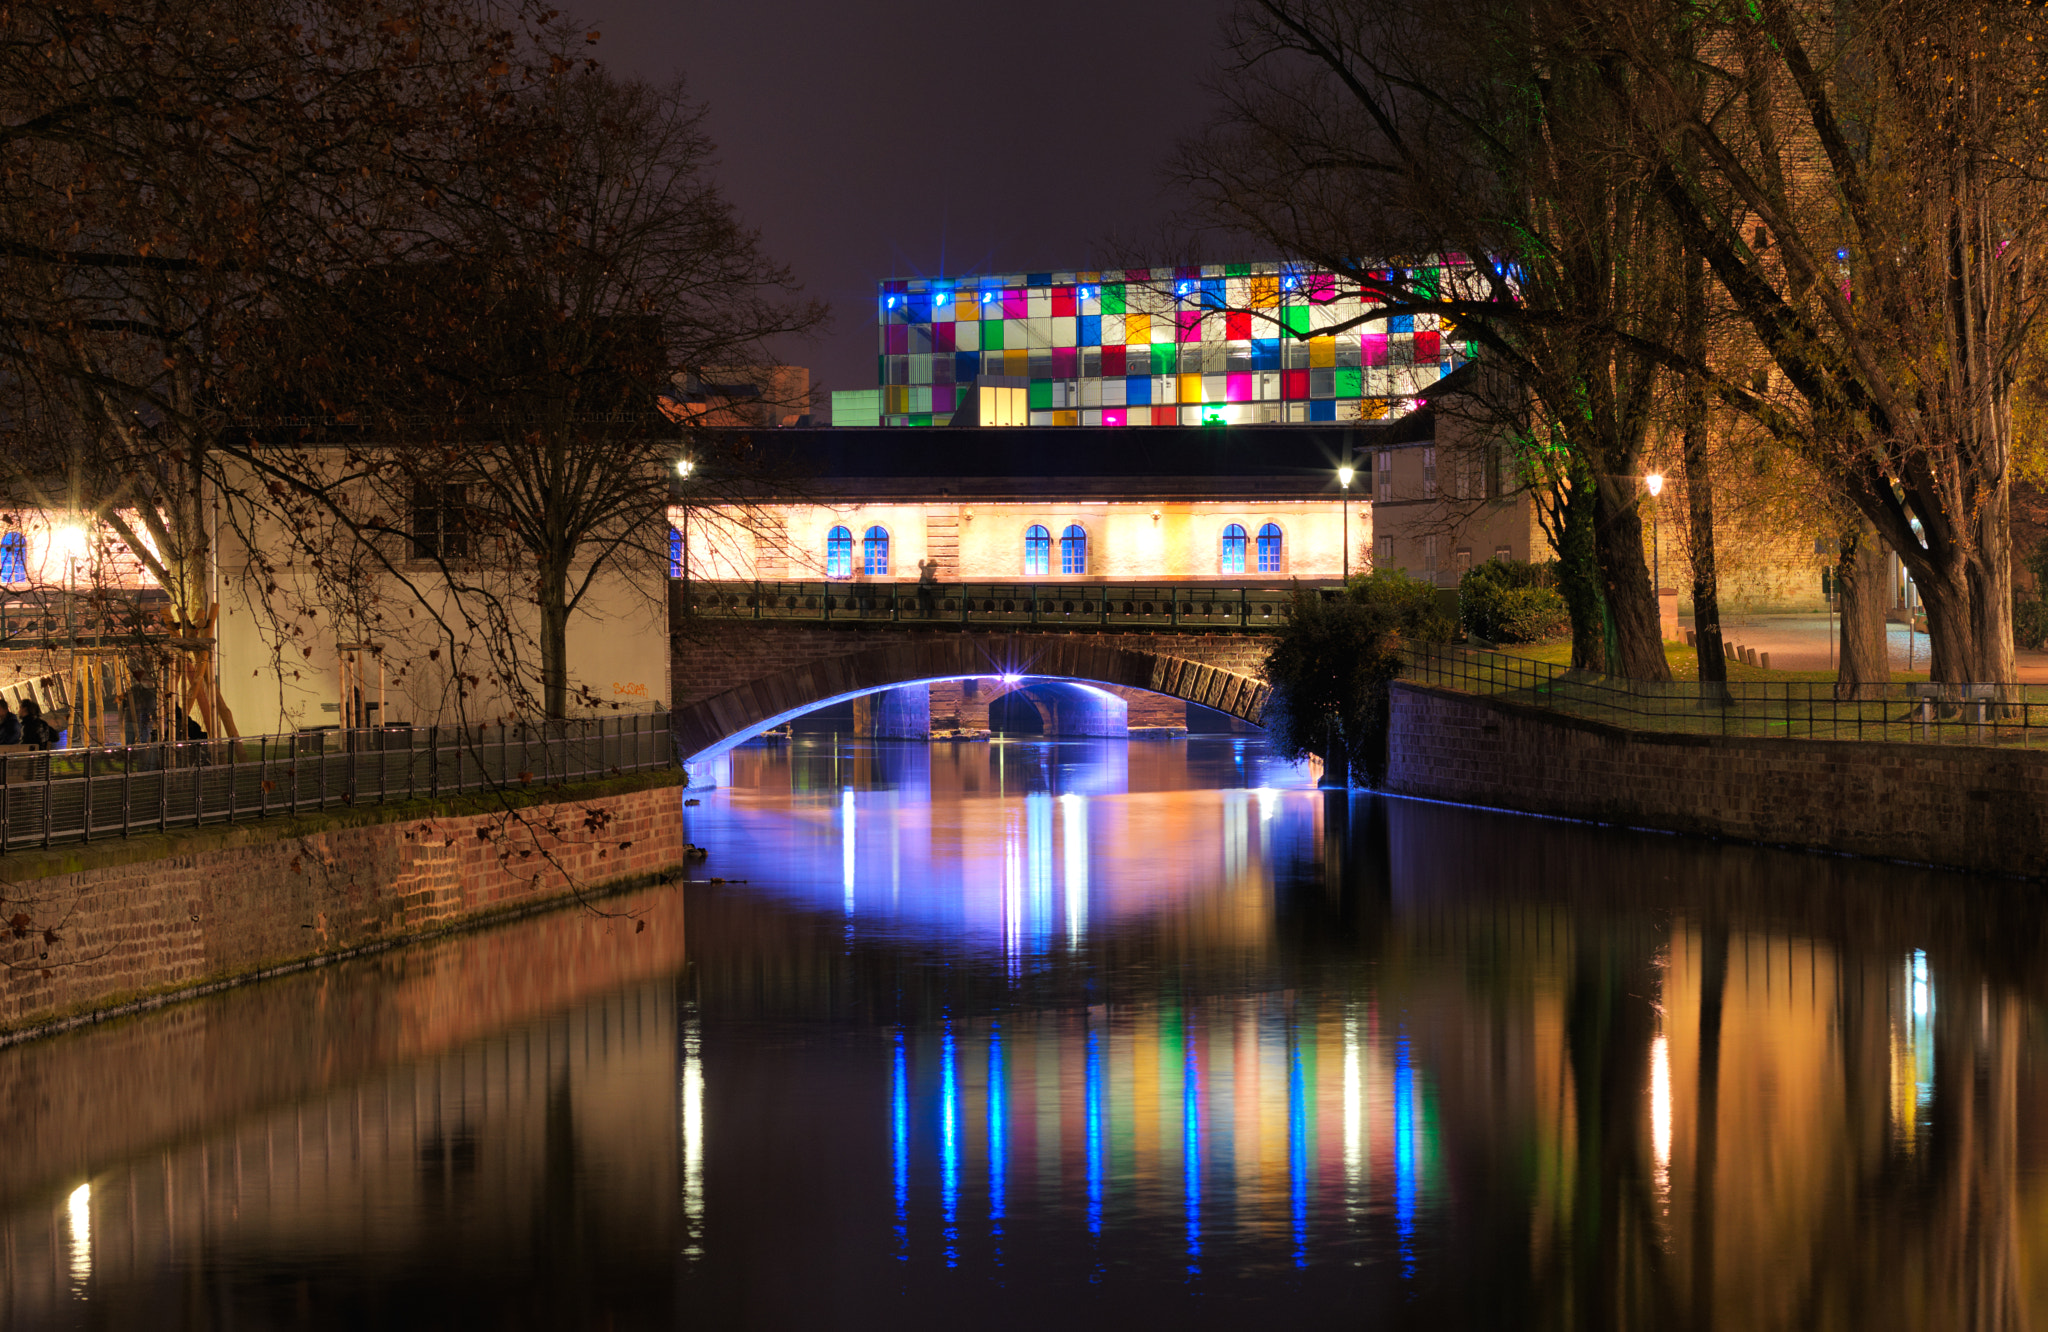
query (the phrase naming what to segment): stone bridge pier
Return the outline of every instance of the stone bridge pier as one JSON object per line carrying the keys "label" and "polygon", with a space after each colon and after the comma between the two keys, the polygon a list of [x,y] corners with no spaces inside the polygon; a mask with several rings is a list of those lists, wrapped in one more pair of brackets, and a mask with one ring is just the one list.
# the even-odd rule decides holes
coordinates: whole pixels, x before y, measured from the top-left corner
{"label": "stone bridge pier", "polygon": [[861,734],[909,738],[928,733],[933,726],[985,729],[992,713],[1028,700],[1048,734],[1124,734],[1126,726],[1162,726],[1183,718],[1185,703],[1196,703],[1256,725],[1269,693],[1259,671],[1271,637],[1260,632],[1197,630],[1091,632],[1051,628],[1002,631],[881,625],[790,623],[695,617],[679,620],[672,641],[674,716],[679,756],[693,763],[715,757],[733,745],[818,706],[853,698]]}

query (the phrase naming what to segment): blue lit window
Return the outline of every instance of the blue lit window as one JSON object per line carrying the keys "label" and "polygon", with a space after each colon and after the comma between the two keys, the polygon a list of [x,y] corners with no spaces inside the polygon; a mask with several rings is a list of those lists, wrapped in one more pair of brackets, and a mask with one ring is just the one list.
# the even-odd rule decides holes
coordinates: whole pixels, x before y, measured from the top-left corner
{"label": "blue lit window", "polygon": [[1087,537],[1084,529],[1076,523],[1065,528],[1060,539],[1061,573],[1067,575],[1080,575],[1086,573],[1087,552]]}
{"label": "blue lit window", "polygon": [[1050,573],[1050,562],[1051,540],[1049,531],[1044,525],[1032,524],[1025,533],[1024,571],[1027,576],[1044,576]]}
{"label": "blue lit window", "polygon": [[886,576],[889,571],[889,535],[884,527],[872,526],[866,530],[863,540],[863,567],[866,574],[872,576]]}
{"label": "blue lit window", "polygon": [[1245,571],[1247,548],[1247,531],[1241,524],[1231,523],[1223,531],[1221,546],[1221,573],[1242,575]]}
{"label": "blue lit window", "polygon": [[[683,538],[680,531],[672,527],[669,533],[669,577],[678,579],[683,573]],[[5,565],[4,557],[0,557],[0,572],[4,572]]]}
{"label": "blue lit window", "polygon": [[26,565],[27,545],[25,534],[18,531],[11,531],[0,536],[0,583],[19,584],[29,581]]}
{"label": "blue lit window", "polygon": [[852,575],[852,535],[849,529],[843,526],[834,526],[828,534],[826,545],[826,573],[829,578],[846,578]]}
{"label": "blue lit window", "polygon": [[1282,533],[1277,524],[1267,523],[1260,528],[1257,537],[1257,570],[1261,573],[1277,573],[1281,571],[1282,548]]}

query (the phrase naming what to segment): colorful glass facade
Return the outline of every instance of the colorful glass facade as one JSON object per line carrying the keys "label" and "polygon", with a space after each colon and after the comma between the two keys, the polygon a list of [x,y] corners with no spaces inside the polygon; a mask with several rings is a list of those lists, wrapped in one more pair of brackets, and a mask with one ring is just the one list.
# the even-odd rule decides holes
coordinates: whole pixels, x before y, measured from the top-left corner
{"label": "colorful glass facade", "polygon": [[[1377,304],[1352,282],[1276,262],[1167,269],[1059,272],[886,281],[878,292],[880,425],[945,425],[976,379],[1029,380],[1029,424],[1059,426],[1372,421],[1410,410],[1416,397],[1472,356],[1473,348],[1439,315],[1366,318]],[[1439,265],[1403,271],[1425,290],[1455,280],[1460,268]]]}

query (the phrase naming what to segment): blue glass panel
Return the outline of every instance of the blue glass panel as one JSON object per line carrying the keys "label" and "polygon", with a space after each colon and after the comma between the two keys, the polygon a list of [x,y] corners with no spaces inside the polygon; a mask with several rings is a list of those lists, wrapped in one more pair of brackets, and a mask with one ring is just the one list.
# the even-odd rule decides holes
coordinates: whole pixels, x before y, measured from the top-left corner
{"label": "blue glass panel", "polygon": [[1211,310],[1225,308],[1225,281],[1221,278],[1204,278],[1200,284],[1201,308]]}
{"label": "blue glass panel", "polygon": [[1309,401],[1309,421],[1314,422],[1334,422],[1336,402],[1333,398]]}
{"label": "blue glass panel", "polygon": [[1262,573],[1277,573],[1281,571],[1282,532],[1276,524],[1268,523],[1259,528],[1256,547],[1258,571]]}
{"label": "blue glass panel", "polygon": [[829,531],[827,541],[827,576],[834,578],[850,577],[852,572],[852,535],[849,529],[843,526],[836,526]]}
{"label": "blue glass panel", "polygon": [[1150,377],[1130,376],[1125,378],[1126,402],[1127,406],[1149,406],[1152,401],[1152,381]]}
{"label": "blue glass panel", "polygon": [[1025,575],[1030,576],[1043,576],[1049,574],[1051,540],[1049,530],[1042,525],[1034,524],[1027,529],[1025,540]]}
{"label": "blue glass panel", "polygon": [[1078,525],[1070,525],[1063,530],[1060,546],[1061,552],[1061,573],[1068,575],[1081,575],[1086,573],[1086,554],[1087,540],[1085,530]]}
{"label": "blue glass panel", "polygon": [[1247,533],[1242,525],[1231,523],[1224,529],[1221,546],[1220,572],[1226,575],[1236,574],[1240,575],[1245,572]]}
{"label": "blue glass panel", "polygon": [[0,583],[15,584],[28,582],[26,563],[27,544],[25,534],[15,531],[0,535]]}
{"label": "blue glass panel", "polygon": [[1100,315],[1083,315],[1078,317],[1078,328],[1077,343],[1082,346],[1100,346],[1102,341]]}
{"label": "blue glass panel", "polygon": [[864,573],[871,576],[886,576],[889,571],[889,535],[884,527],[872,526],[864,533],[863,546]]}
{"label": "blue glass panel", "polygon": [[979,352],[957,352],[954,358],[954,368],[955,378],[958,383],[965,384],[975,379],[980,373],[981,356]]}
{"label": "blue glass panel", "polygon": [[1049,287],[1052,282],[1052,276],[1050,272],[1043,273],[1026,274],[1026,286],[1035,287]]}
{"label": "blue glass panel", "polygon": [[1414,319],[1412,315],[1398,315],[1389,317],[1388,324],[1388,330],[1392,333],[1406,333],[1414,331]]}
{"label": "blue glass panel", "polygon": [[1253,352],[1254,370],[1259,371],[1277,371],[1282,369],[1281,358],[1281,341],[1276,338],[1253,339]]}

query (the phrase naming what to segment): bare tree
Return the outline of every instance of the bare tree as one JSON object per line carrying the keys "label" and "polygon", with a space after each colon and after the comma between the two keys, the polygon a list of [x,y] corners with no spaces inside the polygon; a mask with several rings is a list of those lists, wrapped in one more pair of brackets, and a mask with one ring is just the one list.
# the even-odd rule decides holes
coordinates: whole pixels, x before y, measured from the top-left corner
{"label": "bare tree", "polygon": [[[1550,493],[1545,519],[1562,558],[1561,583],[1574,613],[1575,663],[1651,680],[1668,678],[1638,507],[1643,458],[1680,301],[1677,255],[1651,182],[1612,120],[1610,95],[1597,68],[1556,61],[1526,9],[1328,0],[1247,0],[1229,28],[1231,63],[1218,84],[1227,110],[1217,129],[1182,154],[1178,170],[1220,224],[1340,273],[1384,302],[1369,318],[1427,311],[1449,319],[1528,394],[1527,429],[1514,432],[1528,477]],[[1417,283],[1418,267],[1387,267],[1360,257],[1393,254],[1463,256],[1466,283]]]}

